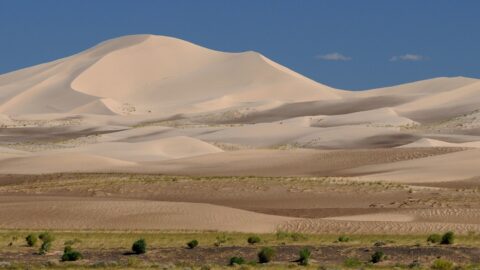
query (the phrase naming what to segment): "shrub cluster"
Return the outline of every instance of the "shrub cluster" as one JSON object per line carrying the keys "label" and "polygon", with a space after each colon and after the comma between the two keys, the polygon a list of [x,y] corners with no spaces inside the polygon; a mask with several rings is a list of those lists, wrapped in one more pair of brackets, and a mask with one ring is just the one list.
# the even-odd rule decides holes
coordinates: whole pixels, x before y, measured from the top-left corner
{"label": "shrub cluster", "polygon": [[442,236],[438,234],[432,234],[428,236],[427,241],[428,242],[434,244],[440,243],[442,239]]}
{"label": "shrub cluster", "polygon": [[31,247],[35,246],[38,240],[38,236],[35,234],[29,234],[25,239],[27,243],[27,245]]}
{"label": "shrub cluster", "polygon": [[45,233],[41,233],[38,238],[42,241],[42,244],[39,250],[40,255],[44,255],[51,249],[52,243],[54,240],[55,239],[54,236],[47,232],[43,232]]}
{"label": "shrub cluster", "polygon": [[338,242],[349,242],[350,240],[350,238],[344,235],[340,236],[339,235]]}
{"label": "shrub cluster", "polygon": [[311,255],[311,251],[307,248],[303,248],[305,249],[300,250],[299,255],[300,256],[299,261],[298,259],[300,265],[308,266]]}
{"label": "shrub cluster", "polygon": [[254,244],[260,243],[261,241],[260,237],[255,235],[256,236],[250,236],[247,240],[248,243],[253,245]]}
{"label": "shrub cluster", "polygon": [[443,235],[440,243],[446,245],[450,245],[454,243],[454,240],[455,236],[453,232],[450,231],[448,232]]}
{"label": "shrub cluster", "polygon": [[259,263],[266,263],[271,262],[274,258],[276,254],[275,250],[273,248],[269,247],[264,247],[266,248],[261,249],[259,253],[258,252],[258,257]]}
{"label": "shrub cluster", "polygon": [[449,231],[442,235],[436,234],[432,234],[428,236],[427,241],[427,242],[435,244],[439,244],[450,245],[454,243],[455,237],[454,233],[451,231]]}
{"label": "shrub cluster", "polygon": [[385,258],[385,254],[381,251],[376,251],[371,257],[371,262],[374,263],[378,263],[384,260]]}
{"label": "shrub cluster", "polygon": [[231,259],[230,257],[229,265],[232,266],[237,265],[241,265],[246,263],[245,259],[241,257],[232,257]]}
{"label": "shrub cluster", "polygon": [[146,253],[147,248],[147,244],[145,240],[146,239],[140,239],[136,241],[135,241],[132,246],[132,251],[136,254],[142,254]]}
{"label": "shrub cluster", "polygon": [[193,249],[198,246],[199,242],[196,240],[192,240],[188,242],[187,245],[190,249]]}
{"label": "shrub cluster", "polygon": [[61,258],[62,261],[76,261],[83,258],[81,253],[75,250],[70,246],[67,246],[64,248],[64,252]]}

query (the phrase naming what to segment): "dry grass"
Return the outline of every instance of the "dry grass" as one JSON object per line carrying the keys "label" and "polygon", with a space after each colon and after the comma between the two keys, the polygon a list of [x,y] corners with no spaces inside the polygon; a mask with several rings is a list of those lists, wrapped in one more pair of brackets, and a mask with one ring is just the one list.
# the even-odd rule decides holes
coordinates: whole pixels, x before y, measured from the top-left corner
{"label": "dry grass", "polygon": [[[151,247],[184,247],[187,242],[193,239],[199,240],[201,246],[216,246],[221,239],[221,246],[248,246],[247,238],[253,234],[243,233],[203,232],[181,232],[129,231],[49,231],[55,236],[54,249],[62,249],[66,241],[72,240],[76,240],[75,246],[81,249],[116,249],[129,248],[134,241],[140,238],[145,238]],[[349,235],[350,241],[346,243],[337,242],[339,235],[305,234],[282,232],[278,232],[274,234],[257,234],[262,240],[260,245],[266,246],[291,245],[309,245],[313,246],[328,245],[371,246],[378,242],[383,242],[390,245],[409,246],[421,245],[425,246],[429,245],[426,240],[429,235],[355,235],[357,234]],[[0,233],[0,252],[11,252],[26,246],[25,238],[30,232],[38,233],[42,231],[2,230]],[[474,247],[480,245],[480,234],[473,232],[467,235],[456,235],[455,244],[461,246],[470,246]]]}

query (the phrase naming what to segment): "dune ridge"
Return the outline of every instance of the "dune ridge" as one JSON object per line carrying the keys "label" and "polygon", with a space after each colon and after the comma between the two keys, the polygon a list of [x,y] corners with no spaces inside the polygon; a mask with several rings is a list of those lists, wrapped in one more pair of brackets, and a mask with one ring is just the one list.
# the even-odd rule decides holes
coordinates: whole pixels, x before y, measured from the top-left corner
{"label": "dune ridge", "polygon": [[[480,80],[465,77],[437,78],[365,91],[349,91],[337,89],[314,81],[253,51],[237,52],[216,51],[173,37],[150,35],[131,35],[108,40],[77,54],[51,62],[0,75],[0,112],[1,136],[0,169],[3,173],[73,171],[173,171],[178,172],[176,168],[197,171],[200,163],[207,167],[220,156],[235,169],[237,161],[242,169],[249,164],[258,172],[268,174],[267,170],[240,159],[258,155],[274,161],[287,160],[285,154],[307,160],[312,156],[312,152],[300,150],[349,150],[386,148],[405,149],[412,152],[412,161],[390,160],[387,165],[378,163],[358,167],[356,161],[342,171],[344,175],[362,175],[366,178],[407,181],[413,177],[426,177],[429,182],[441,171],[440,164],[448,164],[450,159],[463,155],[462,166],[469,166],[477,160],[477,153],[465,149],[480,147]],[[440,178],[448,181],[480,176],[480,172],[469,167],[456,170]],[[418,157],[416,148],[463,149],[462,153],[446,153],[438,157]],[[304,167],[292,172],[306,174],[325,173],[322,169],[316,172],[311,162],[305,162]],[[74,163],[68,160],[97,160],[97,162]],[[223,168],[217,168],[210,173],[226,173]],[[236,150],[247,151],[236,154],[222,153]],[[54,166],[57,161],[66,166]],[[419,169],[406,168],[414,164]],[[259,163],[269,169],[269,164]],[[231,174],[239,173],[232,169]]]}

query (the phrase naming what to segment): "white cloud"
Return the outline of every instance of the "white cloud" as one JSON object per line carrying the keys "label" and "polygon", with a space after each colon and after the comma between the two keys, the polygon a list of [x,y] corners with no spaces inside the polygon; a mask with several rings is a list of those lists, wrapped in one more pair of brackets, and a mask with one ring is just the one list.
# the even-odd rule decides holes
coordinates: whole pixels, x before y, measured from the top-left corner
{"label": "white cloud", "polygon": [[404,55],[394,56],[390,58],[390,61],[421,61],[426,59],[424,56],[415,54],[406,54]]}
{"label": "white cloud", "polygon": [[323,55],[319,55],[315,56],[315,58],[323,60],[332,61],[349,61],[353,58],[344,55],[340,53],[336,52],[332,53],[331,53]]}

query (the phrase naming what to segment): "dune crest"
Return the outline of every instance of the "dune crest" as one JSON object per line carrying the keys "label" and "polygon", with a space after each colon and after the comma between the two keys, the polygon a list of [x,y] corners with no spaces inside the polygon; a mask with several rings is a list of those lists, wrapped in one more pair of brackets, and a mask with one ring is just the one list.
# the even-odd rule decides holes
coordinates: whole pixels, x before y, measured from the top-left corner
{"label": "dune crest", "polygon": [[[251,150],[263,156],[280,155],[278,151],[302,148],[327,150],[344,149],[404,148],[417,156],[415,148],[448,148],[455,149],[478,148],[480,144],[480,80],[465,77],[437,78],[366,91],[347,91],[335,89],[312,80],[253,51],[237,52],[221,52],[202,47],[190,42],[171,37],[151,35],[131,35],[108,40],[80,53],[48,63],[0,75],[0,118],[2,142],[0,172],[21,172],[24,166],[31,172],[48,171],[65,171],[146,170],[159,172],[153,164],[175,159],[175,167],[186,168],[196,166],[190,161],[199,159],[216,160],[219,156],[231,158],[236,155],[221,155],[221,151]],[[386,176],[395,178],[408,162],[391,164],[345,170],[352,174],[365,174],[374,178]],[[413,172],[436,171],[437,166],[426,158],[416,164],[425,166]],[[96,161],[82,165],[67,161],[73,159],[83,160],[87,156]],[[470,177],[480,176],[474,170],[464,175]],[[48,162],[66,164],[62,166],[51,166]],[[448,159],[456,155],[451,154],[442,158]],[[4,149],[24,151],[20,153]],[[265,149],[274,151],[264,154]]]}

